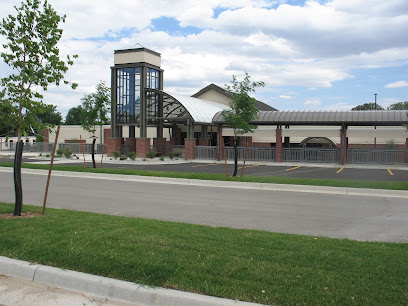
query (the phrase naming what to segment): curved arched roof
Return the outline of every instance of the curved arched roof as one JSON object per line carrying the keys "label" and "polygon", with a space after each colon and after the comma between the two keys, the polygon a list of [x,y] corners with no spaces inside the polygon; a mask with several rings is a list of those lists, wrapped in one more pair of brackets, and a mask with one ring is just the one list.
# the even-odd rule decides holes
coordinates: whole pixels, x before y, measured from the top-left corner
{"label": "curved arched roof", "polygon": [[166,92],[159,90],[152,90],[150,89],[146,91],[159,93],[163,98],[163,105],[164,117],[169,119],[174,118],[187,118],[188,113],[195,123],[204,124],[212,124],[212,120],[215,115],[225,109],[229,109],[229,106],[219,103],[196,98]]}
{"label": "curved arched roof", "polygon": [[[250,123],[258,125],[337,125],[360,126],[394,126],[401,125],[408,122],[408,118],[407,111],[382,110],[380,111],[259,111],[257,119]],[[213,123],[225,123],[220,111],[213,117]]]}

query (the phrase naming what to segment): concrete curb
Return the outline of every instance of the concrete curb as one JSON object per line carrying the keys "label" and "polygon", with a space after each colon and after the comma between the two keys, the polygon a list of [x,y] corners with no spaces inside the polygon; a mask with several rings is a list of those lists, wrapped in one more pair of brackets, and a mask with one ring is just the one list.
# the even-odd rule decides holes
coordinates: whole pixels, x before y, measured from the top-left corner
{"label": "concrete curb", "polygon": [[6,275],[25,279],[84,293],[92,295],[140,305],[190,306],[223,305],[227,306],[232,305],[244,306],[257,305],[261,305],[252,303],[237,301],[209,296],[174,290],[161,288],[155,288],[134,283],[68,270],[36,264],[0,256],[0,273]]}
{"label": "concrete curb", "polygon": [[[339,187],[314,186],[308,185],[273,184],[267,183],[234,182],[228,181],[217,181],[190,179],[185,179],[161,177],[154,177],[130,175],[123,175],[99,173],[80,172],[58,171],[53,170],[52,175],[54,176],[76,178],[103,179],[108,180],[116,180],[137,182],[169,184],[188,185],[219,188],[233,188],[257,190],[278,191],[316,193],[358,196],[389,197],[402,198],[408,198],[408,191],[402,190],[368,189],[361,188]],[[22,169],[22,173],[37,175],[48,175],[48,170],[28,169]],[[0,167],[0,172],[13,172],[13,168]]]}

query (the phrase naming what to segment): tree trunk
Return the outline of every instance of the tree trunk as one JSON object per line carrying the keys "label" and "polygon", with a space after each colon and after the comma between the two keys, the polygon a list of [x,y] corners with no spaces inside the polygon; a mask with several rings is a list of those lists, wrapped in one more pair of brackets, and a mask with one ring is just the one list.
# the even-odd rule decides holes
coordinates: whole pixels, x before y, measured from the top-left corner
{"label": "tree trunk", "polygon": [[14,165],[14,176],[15,198],[15,203],[14,216],[21,216],[22,208],[23,196],[22,191],[21,170],[22,156],[24,144],[24,142],[20,141],[19,140],[16,144],[15,152]]}
{"label": "tree trunk", "polygon": [[92,144],[92,156],[93,168],[96,168],[95,157],[95,149],[96,139],[94,136]]}
{"label": "tree trunk", "polygon": [[236,177],[238,168],[238,148],[237,144],[239,139],[234,137],[234,166],[234,170],[233,177]]}

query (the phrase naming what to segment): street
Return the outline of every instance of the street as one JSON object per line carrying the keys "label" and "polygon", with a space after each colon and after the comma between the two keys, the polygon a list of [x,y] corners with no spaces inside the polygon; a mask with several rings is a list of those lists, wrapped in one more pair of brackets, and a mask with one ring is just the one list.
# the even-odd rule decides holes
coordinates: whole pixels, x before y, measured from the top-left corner
{"label": "street", "polygon": [[[169,184],[162,184],[116,180],[103,180],[79,177],[84,174],[78,173],[76,178],[52,176],[47,207],[87,211],[107,214],[218,226],[263,230],[277,232],[375,241],[408,242],[408,205],[405,198],[357,196],[329,194],[240,189]],[[43,175],[38,175],[23,173],[24,204],[42,205],[43,201],[47,172],[43,170]],[[14,203],[13,176],[12,172],[0,172],[0,201]]]}

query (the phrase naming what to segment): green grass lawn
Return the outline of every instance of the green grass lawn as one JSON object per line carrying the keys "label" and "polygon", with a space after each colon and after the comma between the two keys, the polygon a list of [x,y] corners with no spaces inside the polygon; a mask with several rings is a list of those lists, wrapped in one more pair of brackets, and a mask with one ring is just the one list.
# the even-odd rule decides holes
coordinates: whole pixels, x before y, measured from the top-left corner
{"label": "green grass lawn", "polygon": [[[127,175],[153,176],[160,177],[180,178],[206,180],[229,181],[251,182],[283,184],[308,185],[321,186],[341,187],[364,188],[398,190],[408,190],[408,182],[374,181],[348,180],[322,179],[293,178],[289,177],[278,177],[248,176],[232,178],[222,174],[198,173],[177,172],[155,171],[145,170],[125,169],[103,168],[85,168],[82,166],[58,165],[54,165],[52,170],[83,172],[103,173]],[[24,163],[22,165],[23,168],[38,169],[49,169],[49,165]],[[0,163],[0,166],[9,167],[13,167],[13,163]]]}
{"label": "green grass lawn", "polygon": [[[361,242],[348,240],[273,233],[260,231],[223,228],[131,218],[65,210],[47,209],[46,215],[32,218],[0,219],[0,255],[23,260],[150,285],[177,289],[221,297],[268,304],[351,305],[406,305],[408,300],[408,244]],[[0,203],[0,214],[13,212],[13,205]],[[23,211],[40,211],[40,207],[25,206]]]}

